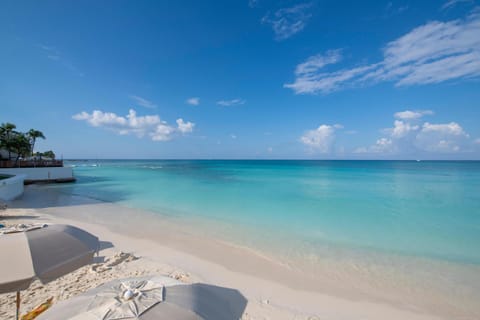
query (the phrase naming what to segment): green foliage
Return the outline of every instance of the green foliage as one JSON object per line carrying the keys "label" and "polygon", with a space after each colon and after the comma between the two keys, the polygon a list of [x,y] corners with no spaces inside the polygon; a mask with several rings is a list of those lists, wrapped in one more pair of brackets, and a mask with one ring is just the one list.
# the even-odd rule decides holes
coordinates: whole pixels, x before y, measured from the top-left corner
{"label": "green foliage", "polygon": [[55,153],[51,150],[47,151],[46,151],[42,153],[43,152],[37,152],[32,155],[36,156],[38,158],[46,157],[48,158],[55,159]]}
{"label": "green foliage", "polygon": [[15,162],[18,162],[19,157],[25,157],[29,155],[30,154],[31,146],[29,139],[23,134],[19,133],[21,134],[16,134],[12,136],[9,142],[10,150],[15,153],[17,154],[17,156]]}
{"label": "green foliage", "polygon": [[34,150],[34,146],[37,138],[45,139],[45,138],[44,134],[40,131],[34,129],[30,129],[26,134],[26,136],[30,139],[31,149],[31,154],[33,154]]}
{"label": "green foliage", "polygon": [[9,161],[11,158],[11,154],[13,146],[13,139],[12,139],[14,135],[19,134],[13,129],[16,129],[16,125],[6,122],[8,123],[3,123],[0,127],[0,148],[7,150],[9,154]]}
{"label": "green foliage", "polygon": [[49,150],[50,151],[43,152],[41,155],[45,157],[52,158],[50,159],[55,159],[55,155],[53,151]]}
{"label": "green foliage", "polygon": [[[8,150],[8,160],[12,160],[12,153],[16,153],[16,162],[21,157],[26,157],[32,154],[34,149],[35,143],[37,138],[45,139],[44,134],[40,131],[33,129],[31,129],[26,133],[15,131],[17,125],[10,123],[2,123],[0,127],[0,149]],[[52,158],[56,157],[52,151],[47,151],[45,155]]]}

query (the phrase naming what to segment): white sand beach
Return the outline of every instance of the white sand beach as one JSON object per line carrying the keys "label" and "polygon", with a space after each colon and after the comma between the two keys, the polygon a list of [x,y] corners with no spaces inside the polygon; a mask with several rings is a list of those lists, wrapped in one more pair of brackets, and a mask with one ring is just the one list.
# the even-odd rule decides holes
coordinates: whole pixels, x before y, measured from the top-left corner
{"label": "white sand beach", "polygon": [[249,0],[205,1],[125,0],[119,1],[0,0],[0,34],[2,41],[0,77],[0,320],[109,320],[114,319],[183,320],[480,320],[480,0],[398,1]]}
{"label": "white sand beach", "polygon": [[[475,319],[480,313],[474,305],[460,306],[446,303],[443,296],[419,298],[423,291],[416,292],[412,291],[410,295],[400,292],[393,294],[387,290],[383,292],[373,292],[371,288],[359,289],[357,284],[350,284],[344,280],[310,275],[249,250],[196,234],[190,234],[188,230],[164,223],[158,222],[153,226],[140,218],[148,214],[137,210],[68,195],[52,194],[38,186],[27,187],[23,198],[9,203],[9,208],[1,213],[0,221],[7,224],[26,223],[56,223],[71,224],[82,228],[99,237],[103,246],[94,263],[45,285],[36,282],[27,290],[22,293],[22,312],[26,312],[50,297],[54,297],[54,302],[67,299],[113,279],[150,274],[167,275],[185,282],[202,282],[237,289],[246,297],[248,303],[242,319],[406,319]],[[0,295],[0,319],[11,319],[15,310],[14,293]],[[106,217],[118,217],[105,221]]]}

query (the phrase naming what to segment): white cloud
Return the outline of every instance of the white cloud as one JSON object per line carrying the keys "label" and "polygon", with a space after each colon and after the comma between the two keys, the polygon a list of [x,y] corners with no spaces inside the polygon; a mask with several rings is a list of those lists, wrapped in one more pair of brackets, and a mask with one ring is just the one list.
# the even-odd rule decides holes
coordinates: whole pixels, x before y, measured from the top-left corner
{"label": "white cloud", "polygon": [[128,135],[133,134],[140,138],[146,135],[150,136],[153,141],[166,141],[171,139],[175,133],[179,132],[183,134],[192,132],[195,124],[191,122],[184,122],[181,118],[176,120],[178,127],[175,128],[162,121],[158,115],[137,116],[136,110],[130,109],[128,115],[124,116],[120,116],[111,112],[104,112],[100,110],[94,110],[91,114],[84,111],[72,116],[73,120],[85,121],[93,127],[101,127],[114,132],[120,135]]}
{"label": "white cloud", "polygon": [[150,137],[151,137],[152,141],[167,141],[171,139],[172,135],[175,131],[176,130],[172,127],[163,122],[155,126],[153,131],[149,133]]}
{"label": "white cloud", "polygon": [[402,138],[406,136],[411,132],[413,131],[417,131],[419,127],[418,125],[411,125],[410,123],[399,120],[395,120],[394,123],[394,127],[391,131],[391,136],[394,138]]}
{"label": "white cloud", "polygon": [[[315,55],[298,65],[295,71],[295,82],[283,85],[292,89],[298,94],[313,94],[318,93],[327,94],[334,91],[350,87],[370,85],[378,82],[391,81],[397,86],[405,86],[437,83],[455,79],[470,79],[480,76],[480,15],[480,11],[476,10],[466,18],[444,22],[436,21],[429,22],[416,28],[399,38],[388,43],[383,50],[383,60],[376,63],[328,72],[322,70],[326,65],[336,63],[342,59],[339,50],[330,50],[324,55]],[[307,68],[308,72],[297,72],[317,59],[320,61],[325,60],[330,62]]]}
{"label": "white cloud", "polygon": [[115,113],[103,112],[99,110],[95,110],[90,114],[84,111],[80,113],[73,116],[73,119],[78,120],[85,120],[91,125],[95,127],[103,126],[120,127],[124,126],[128,123],[125,117],[117,116]]}
{"label": "white cloud", "polygon": [[376,141],[376,143],[370,149],[371,152],[378,153],[384,153],[393,152],[395,149],[395,147],[392,139],[385,138],[381,138]]}
{"label": "white cloud", "polygon": [[340,125],[331,125],[321,124],[318,128],[311,130],[306,131],[303,136],[300,137],[300,141],[304,144],[321,153],[329,153],[333,145],[335,138],[335,130],[339,129],[344,127]]}
{"label": "white cloud", "polygon": [[310,57],[304,62],[300,64],[296,67],[295,74],[298,76],[304,76],[308,77],[310,76],[314,76],[316,72],[327,65],[332,64],[339,62],[342,58],[341,54],[341,50],[331,50],[327,51],[325,55],[318,54]]}
{"label": "white cloud", "polygon": [[281,41],[289,38],[301,31],[305,28],[307,21],[311,18],[311,14],[306,11],[313,5],[310,3],[302,3],[289,8],[283,8],[276,11],[272,14],[268,14],[262,18],[262,23],[267,23],[271,25],[273,30],[275,34],[275,40]]}
{"label": "white cloud", "polygon": [[407,110],[400,112],[396,112],[394,115],[395,118],[403,120],[410,120],[419,119],[425,115],[432,115],[434,114],[433,111],[429,110],[422,110],[414,111]]}
{"label": "white cloud", "polygon": [[442,10],[449,9],[457,5],[457,4],[464,3],[470,3],[470,4],[474,2],[473,0],[448,0],[443,4],[441,8]]}
{"label": "white cloud", "polygon": [[480,138],[476,138],[478,139],[475,139],[474,144],[480,144]]}
{"label": "white cloud", "polygon": [[460,125],[455,122],[451,122],[447,124],[431,124],[427,122],[423,124],[422,131],[425,132],[436,132],[444,134],[459,136],[468,136]]}
{"label": "white cloud", "polygon": [[157,124],[162,122],[161,121],[159,115],[154,115],[138,116],[137,118],[136,111],[132,109],[131,110],[130,108],[129,113],[127,116],[128,122],[128,126],[133,130],[138,130],[143,131],[144,129]]}
{"label": "white cloud", "polygon": [[299,68],[302,69],[300,66],[311,65],[310,61],[320,60],[321,59],[328,62],[322,66],[322,67],[328,64],[333,64],[343,59],[340,50],[330,50],[324,55],[317,55],[310,57],[304,62],[297,66],[295,71],[296,77],[294,83],[284,84],[284,88],[289,88],[294,90],[296,94],[311,94],[320,93],[327,94],[345,87],[347,81],[358,81],[358,78],[376,67],[376,65],[372,65],[362,66],[351,69],[345,69],[333,72],[322,72],[320,67],[309,67],[308,72],[300,73],[298,72]]}
{"label": "white cloud", "polygon": [[200,98],[198,97],[193,97],[188,99],[187,98],[186,103],[190,105],[197,106],[200,104]]}
{"label": "white cloud", "polygon": [[469,135],[465,131],[457,122],[434,124],[426,122],[420,125],[411,122],[416,121],[424,114],[434,114],[430,111],[418,112],[409,112],[405,111],[395,113],[395,117],[403,120],[394,120],[394,127],[383,130],[388,136],[378,139],[375,144],[369,147],[363,147],[355,149],[355,153],[399,153],[403,152],[412,153],[418,152],[441,153],[449,153],[469,151],[471,148],[472,142]]}
{"label": "white cloud", "polygon": [[359,154],[363,153],[367,153],[369,152],[368,148],[364,147],[360,147],[356,148],[353,152],[353,153],[357,153]]}
{"label": "white cloud", "polygon": [[235,134],[231,134],[230,137],[233,139],[237,139],[237,136]]}
{"label": "white cloud", "polygon": [[376,140],[375,144],[372,145],[368,147],[359,147],[354,150],[353,153],[362,154],[362,153],[367,154],[393,154],[399,151],[399,149],[395,140],[391,138],[390,138],[383,137]]}
{"label": "white cloud", "polygon": [[227,100],[223,100],[217,101],[217,104],[223,106],[232,106],[241,105],[245,104],[246,101],[242,99],[236,98],[238,99]]}
{"label": "white cloud", "polygon": [[138,105],[143,107],[152,109],[157,107],[157,105],[150,101],[144,98],[134,95],[130,95],[129,97]]}
{"label": "white cloud", "polygon": [[461,151],[465,146],[469,137],[469,136],[460,125],[454,122],[443,124],[431,124],[427,122],[423,124],[422,128],[416,137],[415,143],[417,147],[426,151],[448,153]]}
{"label": "white cloud", "polygon": [[191,122],[184,122],[182,118],[180,118],[176,120],[176,122],[178,127],[178,131],[179,131],[183,134],[190,133],[193,131],[195,124]]}

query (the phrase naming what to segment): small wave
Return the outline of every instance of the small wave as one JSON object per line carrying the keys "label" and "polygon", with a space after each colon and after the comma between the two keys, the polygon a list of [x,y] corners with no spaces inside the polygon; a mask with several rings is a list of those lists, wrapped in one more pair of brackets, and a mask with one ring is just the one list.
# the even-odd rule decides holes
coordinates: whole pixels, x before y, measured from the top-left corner
{"label": "small wave", "polygon": [[143,165],[145,166],[141,166],[141,168],[149,169],[153,169],[153,170],[157,169],[161,169],[164,167],[160,166],[149,166]]}

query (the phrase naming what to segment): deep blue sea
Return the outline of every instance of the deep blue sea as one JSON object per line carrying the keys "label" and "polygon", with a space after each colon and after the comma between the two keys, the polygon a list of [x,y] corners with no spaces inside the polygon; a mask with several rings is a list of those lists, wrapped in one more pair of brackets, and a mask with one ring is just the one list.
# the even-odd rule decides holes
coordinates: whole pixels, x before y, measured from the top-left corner
{"label": "deep blue sea", "polygon": [[202,160],[91,160],[87,161],[66,161],[66,165],[72,165],[78,182],[60,187],[65,192],[152,211],[163,217],[185,222],[194,221],[198,228],[204,228],[206,233],[261,250],[276,247],[281,254],[314,257],[334,248],[393,254],[403,256],[413,256],[471,264],[480,264],[480,162],[474,161],[275,161],[240,160],[236,161]]}

